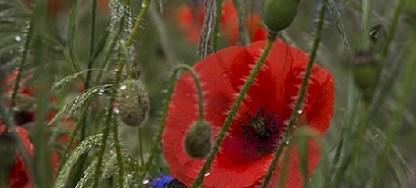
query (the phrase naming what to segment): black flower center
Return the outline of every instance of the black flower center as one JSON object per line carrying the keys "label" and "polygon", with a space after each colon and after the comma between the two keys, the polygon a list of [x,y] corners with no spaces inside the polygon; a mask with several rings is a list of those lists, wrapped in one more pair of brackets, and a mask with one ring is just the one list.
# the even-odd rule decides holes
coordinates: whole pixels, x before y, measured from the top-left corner
{"label": "black flower center", "polygon": [[246,139],[245,144],[245,148],[255,149],[258,155],[272,153],[276,147],[279,140],[284,127],[282,122],[275,114],[267,112],[261,107],[254,115],[246,114],[246,116],[240,124],[243,131],[244,138]]}

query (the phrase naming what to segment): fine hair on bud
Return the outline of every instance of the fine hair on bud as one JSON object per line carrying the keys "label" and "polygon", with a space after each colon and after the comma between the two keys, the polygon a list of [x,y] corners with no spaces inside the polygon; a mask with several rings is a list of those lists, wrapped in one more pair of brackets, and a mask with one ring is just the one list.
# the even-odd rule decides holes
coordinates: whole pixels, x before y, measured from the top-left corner
{"label": "fine hair on bud", "polygon": [[288,27],[293,21],[297,13],[298,6],[300,2],[300,0],[265,0],[264,7],[264,22],[267,27],[271,33],[276,33]]}
{"label": "fine hair on bud", "polygon": [[206,122],[201,120],[197,120],[192,126],[187,133],[185,139],[185,149],[188,155],[189,155],[194,158],[203,158],[207,156],[210,151],[211,147],[211,126]]}
{"label": "fine hair on bud", "polygon": [[150,104],[149,99],[147,93],[143,84],[140,80],[134,79],[129,79],[122,82],[118,90],[117,97],[117,102],[119,113],[120,118],[122,122],[126,125],[133,126],[138,126],[142,124],[147,118],[150,108]]}

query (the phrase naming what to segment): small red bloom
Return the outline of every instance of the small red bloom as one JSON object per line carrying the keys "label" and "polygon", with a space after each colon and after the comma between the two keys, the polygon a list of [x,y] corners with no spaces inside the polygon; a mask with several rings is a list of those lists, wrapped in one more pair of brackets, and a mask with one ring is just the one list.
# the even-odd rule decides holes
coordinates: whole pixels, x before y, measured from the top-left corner
{"label": "small red bloom", "polygon": [[[30,188],[34,187],[31,185],[33,185],[28,172],[25,164],[21,155],[20,154],[16,154],[15,159],[9,171],[9,187],[12,188]],[[0,136],[6,136],[4,135],[12,132],[17,134],[18,138],[22,144],[23,148],[29,153],[27,154],[33,155],[33,146],[29,139],[27,131],[24,128],[20,127],[14,127],[8,130],[8,133],[5,132],[5,126],[0,121]]]}
{"label": "small red bloom", "polygon": [[[202,29],[204,18],[204,12],[202,7],[191,7],[187,5],[183,5],[177,9],[176,14],[176,19],[180,29],[184,34],[189,41],[195,43],[199,42],[200,33]],[[224,3],[220,23],[221,31],[230,44],[234,44],[237,42],[239,33],[238,24],[238,16],[235,8],[233,4],[232,0],[226,0]],[[248,16],[246,25],[248,29],[249,34],[252,41],[264,40],[267,36],[267,33],[260,23],[261,21],[260,17],[255,14]]]}
{"label": "small red bloom", "polygon": [[[254,187],[258,186],[264,176],[276,150],[276,146],[282,134],[291,113],[308,60],[308,56],[303,51],[289,46],[281,41],[275,42],[266,62],[244,100],[225,138],[210,170],[203,182],[203,187],[210,188],[231,188]],[[253,43],[246,47],[230,47],[219,51],[198,62],[194,67],[203,84],[205,119],[212,125],[213,138],[216,137],[234,100],[250,70],[259,56],[264,46],[264,41]],[[163,152],[172,175],[183,183],[190,185],[198,173],[205,160],[193,159],[185,153],[184,143],[185,136],[190,127],[197,119],[197,100],[195,86],[189,74],[184,74],[177,83],[169,110],[163,137]],[[305,125],[319,133],[323,134],[328,127],[332,116],[334,95],[332,75],[316,64],[312,69],[312,73],[306,95],[304,108],[298,126]],[[295,148],[289,148],[285,154],[289,156],[289,169],[286,181],[286,187],[294,188],[301,187],[302,181],[298,154]],[[317,166],[319,159],[319,149],[316,143],[310,140],[308,151],[308,168],[310,173]],[[272,181],[276,181],[281,167],[279,163],[273,174]],[[276,182],[271,182],[270,187],[274,187]]]}

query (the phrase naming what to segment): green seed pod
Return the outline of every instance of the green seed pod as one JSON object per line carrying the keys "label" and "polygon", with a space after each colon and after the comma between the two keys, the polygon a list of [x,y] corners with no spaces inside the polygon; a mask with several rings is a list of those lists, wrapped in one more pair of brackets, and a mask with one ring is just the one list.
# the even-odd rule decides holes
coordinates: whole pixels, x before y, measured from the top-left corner
{"label": "green seed pod", "polygon": [[300,0],[266,0],[264,4],[264,22],[265,24],[268,28],[270,32],[275,33],[276,33],[288,27],[293,21],[297,13],[297,11]]}
{"label": "green seed pod", "polygon": [[358,87],[362,92],[363,96],[366,101],[370,101],[377,87],[380,74],[381,70],[381,66],[372,54],[373,53],[367,52],[357,52],[353,57],[351,62],[353,66],[353,72],[355,80],[355,82]]}
{"label": "green seed pod", "polygon": [[119,113],[121,119],[124,124],[131,126],[138,126],[142,124],[147,118],[150,107],[149,99],[146,91],[141,81],[133,79],[129,79],[121,83],[117,95],[117,101]]}
{"label": "green seed pod", "polygon": [[211,128],[209,124],[207,122],[203,121],[196,121],[192,126],[186,135],[185,140],[185,148],[188,155],[195,158],[203,158],[207,156],[210,151],[211,147]]}

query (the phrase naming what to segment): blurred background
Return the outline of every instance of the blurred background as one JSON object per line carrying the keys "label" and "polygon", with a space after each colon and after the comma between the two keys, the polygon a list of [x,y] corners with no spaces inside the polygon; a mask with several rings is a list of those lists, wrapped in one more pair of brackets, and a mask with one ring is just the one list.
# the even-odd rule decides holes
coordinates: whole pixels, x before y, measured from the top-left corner
{"label": "blurred background", "polygon": [[[416,187],[416,107],[416,26],[416,4],[414,0],[330,0],[317,62],[332,73],[335,80],[336,95],[335,113],[329,131],[325,134],[321,164],[310,179],[310,187],[343,187],[347,188],[364,187]],[[77,123],[85,121],[84,137],[103,131],[106,105],[110,95],[106,88],[72,110],[66,110],[62,117],[49,127],[46,123],[68,106],[85,88],[85,71],[70,79],[66,77],[86,69],[93,58],[92,69],[107,71],[91,71],[92,80],[90,87],[111,83],[114,78],[113,70],[120,55],[115,48],[129,33],[143,2],[139,0],[122,1],[112,0],[96,0],[95,29],[91,32],[93,0],[87,1],[52,0],[42,1],[46,6],[36,12],[32,0],[0,0],[0,73],[2,80],[1,108],[13,113],[15,125],[27,129],[31,142],[42,142],[62,160],[72,138],[75,146],[82,138],[81,133],[73,134]],[[203,25],[205,0],[155,0],[150,3],[149,9],[129,52],[129,63],[133,64],[149,95],[151,107],[149,119],[139,127],[120,126],[120,141],[127,155],[146,160],[154,143],[153,139],[159,128],[160,113],[165,100],[169,76],[178,63],[195,64],[200,57],[198,42]],[[223,28],[220,40],[220,49],[232,45],[243,45],[251,39],[260,41],[263,25],[261,20],[263,1],[238,0],[240,11],[233,6],[230,14],[224,11],[220,21]],[[280,38],[292,45],[309,52],[311,50],[322,0],[301,1],[297,17],[290,27],[280,34]],[[28,88],[35,91],[33,95],[19,92],[16,105],[10,110],[11,91],[7,92],[15,82],[6,83],[6,77],[16,81],[18,67],[22,68],[20,88]],[[162,158],[158,157],[146,178],[168,171]],[[244,25],[247,36],[242,36],[238,27],[239,13],[249,21]],[[37,123],[46,125],[42,135],[34,128]],[[48,89],[57,84],[61,84],[58,89],[52,91]],[[91,157],[84,157],[87,165],[92,161]],[[9,172],[3,168],[0,174],[5,175]],[[126,23],[119,28],[121,18]],[[128,11],[127,16],[122,16],[123,11]],[[60,169],[59,161],[54,168]],[[115,39],[119,33],[122,39]],[[90,156],[97,153],[90,151]]]}

